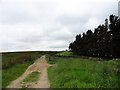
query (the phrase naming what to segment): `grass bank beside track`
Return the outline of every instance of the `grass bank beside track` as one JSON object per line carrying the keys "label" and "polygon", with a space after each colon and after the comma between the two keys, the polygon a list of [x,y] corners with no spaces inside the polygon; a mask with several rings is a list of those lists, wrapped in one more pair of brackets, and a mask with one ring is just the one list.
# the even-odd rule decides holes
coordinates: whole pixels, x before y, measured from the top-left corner
{"label": "grass bank beside track", "polygon": [[8,84],[9,86],[10,82],[16,79],[24,73],[24,72],[28,67],[28,66],[32,64],[32,62],[28,61],[28,62],[21,64],[14,65],[13,67],[3,70],[2,71],[2,88],[5,88]]}
{"label": "grass bank beside track", "polygon": [[48,68],[48,75],[50,80],[51,88],[120,88],[119,83],[120,85],[120,62],[118,61],[111,60],[107,61],[106,60],[100,61],[96,61],[87,59],[77,58],[70,58],[56,57],[52,56],[54,57],[49,57],[48,62],[48,63],[52,64],[56,64],[55,66],[51,67]]}

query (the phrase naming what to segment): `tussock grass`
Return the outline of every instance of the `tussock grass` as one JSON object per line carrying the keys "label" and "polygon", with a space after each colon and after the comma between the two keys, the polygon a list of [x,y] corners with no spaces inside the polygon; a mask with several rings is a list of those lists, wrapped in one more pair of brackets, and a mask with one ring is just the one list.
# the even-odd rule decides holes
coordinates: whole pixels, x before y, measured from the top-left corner
{"label": "tussock grass", "polygon": [[39,77],[40,73],[41,72],[35,71],[33,72],[26,77],[23,81],[23,82],[27,83],[37,81]]}
{"label": "tussock grass", "polygon": [[118,78],[120,78],[119,75],[118,71],[115,70],[120,70],[119,66],[119,62],[115,61],[93,61],[85,59],[75,58],[51,58],[51,61],[55,62],[57,65],[54,66],[49,68],[48,70],[48,74],[50,81],[51,87],[54,88],[119,88],[119,86],[120,82]]}

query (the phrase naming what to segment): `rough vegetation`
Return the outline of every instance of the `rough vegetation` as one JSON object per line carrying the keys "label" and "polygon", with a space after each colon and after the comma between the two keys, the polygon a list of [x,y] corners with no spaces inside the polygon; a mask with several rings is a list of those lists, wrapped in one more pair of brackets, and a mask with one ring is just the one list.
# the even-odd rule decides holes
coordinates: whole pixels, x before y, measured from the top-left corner
{"label": "rough vegetation", "polygon": [[8,85],[9,85],[10,82],[16,79],[21,75],[22,75],[27,68],[28,66],[32,64],[32,62],[28,61],[30,62],[28,62],[21,64],[14,65],[13,67],[2,70],[2,88],[4,88]]}
{"label": "rough vegetation", "polygon": [[52,55],[57,53],[56,51],[52,52],[53,51],[34,51],[30,52],[14,52],[2,53],[2,88],[4,88],[12,81],[16,79],[21,75],[22,75],[25,70],[26,70],[28,66],[32,64],[35,60],[41,57],[41,55],[47,54]]}
{"label": "rough vegetation", "polygon": [[65,51],[63,52],[55,54],[58,56],[74,56],[74,54],[73,53],[68,51]]}
{"label": "rough vegetation", "polygon": [[51,52],[53,51],[30,51],[32,52],[28,51],[30,52],[11,52],[13,53],[10,52],[6,53],[2,53],[2,69],[6,69],[11,67],[17,64],[21,64],[25,62],[30,61],[35,62],[33,61],[40,57],[42,56],[40,55],[49,54],[51,55],[57,53],[57,51]]}
{"label": "rough vegetation", "polygon": [[119,61],[112,61],[114,60],[106,61],[107,60],[101,61],[96,61],[87,59],[75,58],[55,57],[51,57],[51,61],[50,59],[49,63],[51,62],[55,64],[54,66],[49,68],[48,71],[48,75],[50,80],[51,88],[119,88],[119,84],[120,82],[118,78],[120,78],[119,75],[120,71],[119,73],[120,68],[118,67],[120,63]]}

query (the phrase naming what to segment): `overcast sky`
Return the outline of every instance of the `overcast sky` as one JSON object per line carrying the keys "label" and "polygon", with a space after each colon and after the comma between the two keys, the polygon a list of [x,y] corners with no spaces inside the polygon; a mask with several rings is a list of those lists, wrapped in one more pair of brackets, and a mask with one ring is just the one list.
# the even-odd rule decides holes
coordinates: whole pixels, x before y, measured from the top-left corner
{"label": "overcast sky", "polygon": [[114,14],[117,15],[118,0],[4,0],[0,1],[0,51],[8,51],[37,50],[63,50],[68,49],[69,43],[73,42],[77,34],[81,34],[89,29],[93,29],[92,30],[100,24],[104,23],[104,21],[110,14]]}

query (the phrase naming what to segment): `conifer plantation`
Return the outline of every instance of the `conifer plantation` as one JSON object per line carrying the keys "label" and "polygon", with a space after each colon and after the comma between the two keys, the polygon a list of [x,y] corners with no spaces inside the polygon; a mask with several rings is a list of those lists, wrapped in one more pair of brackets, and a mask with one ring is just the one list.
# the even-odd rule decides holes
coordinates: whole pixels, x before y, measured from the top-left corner
{"label": "conifer plantation", "polygon": [[76,35],[76,38],[74,42],[70,43],[69,47],[70,51],[74,52],[76,54],[83,56],[88,56],[104,58],[120,58],[120,20],[117,16],[113,15],[111,15],[110,14],[109,19],[105,19],[105,23],[100,25],[96,28],[95,27],[94,32],[91,30],[87,30],[89,31],[85,32],[81,35],[82,34]]}

